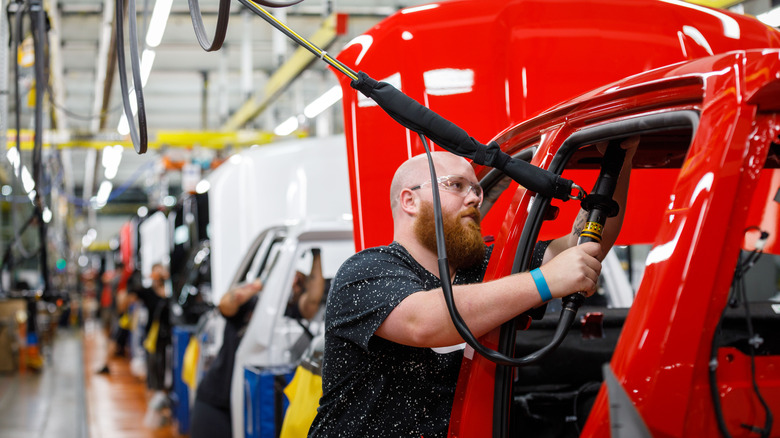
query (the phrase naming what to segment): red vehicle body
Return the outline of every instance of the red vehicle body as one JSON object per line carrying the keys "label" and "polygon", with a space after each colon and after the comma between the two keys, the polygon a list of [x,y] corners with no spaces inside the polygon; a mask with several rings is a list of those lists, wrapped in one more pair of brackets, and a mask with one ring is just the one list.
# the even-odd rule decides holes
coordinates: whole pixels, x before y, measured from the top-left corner
{"label": "red vehicle body", "polygon": [[[339,56],[340,61],[381,81],[387,78],[402,91],[462,127],[483,144],[495,139],[506,153],[559,173],[590,190],[601,162],[594,143],[639,134],[640,144],[634,163],[625,221],[617,245],[650,245],[643,277],[630,310],[590,309],[604,314],[605,340],[584,340],[585,328],[574,328],[561,352],[535,369],[497,367],[467,347],[451,418],[450,436],[567,436],[557,425],[536,429],[546,414],[527,415],[530,395],[550,397],[553,412],[574,389],[574,400],[606,361],[653,437],[718,436],[718,415],[709,380],[712,351],[717,355],[716,385],[723,421],[732,436],[754,436],[744,425],[763,427],[765,414],[752,389],[751,355],[733,335],[736,318],[726,309],[741,250],[752,250],[757,240],[755,226],[770,233],[763,253],[780,255],[777,194],[780,187],[780,152],[776,143],[780,129],[780,33],[750,18],[672,1],[468,1],[463,0],[400,11],[354,41]],[[387,196],[394,169],[407,158],[424,151],[415,134],[398,125],[380,109],[359,97],[342,78],[356,249],[388,243],[393,235]],[[486,281],[526,268],[534,242],[568,233],[580,204],[550,202],[482,166],[474,167],[485,190],[483,231],[495,241]],[[751,303],[765,342],[755,349],[755,381],[776,417],[780,410],[780,346],[777,341],[780,309],[767,300]],[[574,411],[579,436],[609,436],[610,414],[606,388],[589,396],[594,405]],[[523,354],[525,329],[529,319],[523,316],[481,339],[485,345],[509,354]],[[583,367],[583,380],[560,375]],[[776,420],[770,436],[780,436],[780,426]],[[587,355],[589,348],[606,354]]]}

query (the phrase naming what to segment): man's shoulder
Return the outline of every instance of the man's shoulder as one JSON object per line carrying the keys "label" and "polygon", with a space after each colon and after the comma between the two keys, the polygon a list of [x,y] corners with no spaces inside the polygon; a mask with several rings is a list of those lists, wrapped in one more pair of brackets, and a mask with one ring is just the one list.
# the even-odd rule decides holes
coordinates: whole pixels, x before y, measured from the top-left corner
{"label": "man's shoulder", "polygon": [[406,260],[410,259],[411,255],[407,252],[405,248],[396,242],[387,245],[365,248],[352,256],[344,263],[358,263],[382,261],[389,261],[401,259]]}
{"label": "man's shoulder", "polygon": [[388,245],[367,248],[353,255],[344,262],[339,269],[336,275],[336,281],[359,278],[380,276],[401,270],[405,271],[409,270],[416,271],[418,264],[401,244],[394,242]]}

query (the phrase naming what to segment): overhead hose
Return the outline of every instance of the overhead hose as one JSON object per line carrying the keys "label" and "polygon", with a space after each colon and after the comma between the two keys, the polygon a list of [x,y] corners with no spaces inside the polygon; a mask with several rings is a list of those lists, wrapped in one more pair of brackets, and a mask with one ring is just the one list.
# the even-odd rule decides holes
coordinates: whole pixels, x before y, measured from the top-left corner
{"label": "overhead hose", "polygon": [[[19,87],[20,77],[20,70],[18,60],[18,49],[21,43],[23,32],[23,21],[24,14],[27,10],[27,5],[17,1],[14,19],[14,28],[11,34],[11,43],[13,47],[14,83],[14,92],[15,106],[14,110],[15,122],[15,148],[17,152],[18,162],[15,175],[16,180],[19,185],[23,187],[22,182],[22,160],[20,136],[21,128],[21,99]],[[13,204],[11,214],[13,227],[15,231],[15,239],[18,243],[18,248],[24,257],[29,257],[30,253],[24,246],[20,234],[20,229],[17,222],[17,215],[13,211]],[[10,14],[11,4],[9,4],[9,12]]]}
{"label": "overhead hose", "polygon": [[229,20],[230,8],[230,0],[220,0],[219,5],[216,28],[213,40],[209,41],[209,39],[203,21],[198,0],[188,0],[189,11],[196,37],[201,47],[207,52],[219,50],[223,43],[225,38]]}
{"label": "overhead hose", "polygon": [[335,69],[354,80],[358,80],[358,74],[340,61],[332,57],[324,51],[309,41],[302,37],[271,14],[259,6],[258,3],[264,4],[271,3],[267,1],[238,0],[238,1],[248,8],[267,22],[287,36],[297,44],[315,55]]}
{"label": "overhead hose", "polygon": [[140,63],[137,39],[137,28],[135,14],[135,0],[128,0],[128,9],[134,12],[128,18],[128,26],[131,55],[131,65],[133,78],[134,92],[136,98],[138,121],[138,128],[135,124],[130,101],[130,92],[127,79],[124,42],[124,7],[123,0],[115,0],[116,46],[120,82],[124,111],[129,127],[131,139],[137,154],[143,154],[147,152],[148,138],[147,122],[140,70]]}
{"label": "overhead hose", "polygon": [[40,257],[40,267],[44,293],[49,293],[49,280],[47,262],[47,235],[46,224],[42,217],[44,206],[43,194],[41,181],[43,177],[42,151],[43,127],[43,102],[47,80],[46,75],[46,59],[47,31],[45,14],[42,4],[39,0],[33,0],[23,4],[17,1],[15,11],[14,30],[11,41],[14,49],[15,95],[15,110],[16,148],[18,161],[16,177],[18,181],[22,181],[21,144],[20,136],[21,128],[21,99],[19,91],[19,79],[18,48],[21,43],[23,32],[23,18],[26,12],[29,16],[34,49],[35,102],[33,151],[32,156],[33,178],[35,194],[32,200],[34,208],[32,215],[20,229],[16,223],[16,214],[11,213],[15,231],[14,241],[9,246],[4,257],[0,270],[11,264],[11,251],[15,244],[25,258],[31,258],[32,254],[27,253],[22,243],[21,234],[37,218],[40,244],[39,248],[36,252]]}
{"label": "overhead hose", "polygon": [[[444,298],[454,326],[463,339],[476,351],[487,359],[500,365],[509,366],[524,366],[537,362],[558,347],[563,341],[576,316],[577,311],[586,297],[583,293],[577,292],[564,299],[564,305],[553,338],[547,345],[536,351],[520,358],[511,357],[486,347],[476,339],[457,310],[450,281],[449,268],[444,241],[441,207],[438,188],[438,184],[432,183],[434,212],[439,271]],[[599,199],[610,199],[604,204],[592,205],[589,214],[589,221],[601,221],[602,229],[607,217],[616,215],[612,198],[625,155],[625,151],[620,145],[619,141],[612,141],[609,146],[603,160],[602,169],[593,191]],[[428,158],[432,182],[437,181],[434,167],[426,137],[420,134]],[[585,239],[581,239],[578,244],[584,243]]]}
{"label": "overhead hose", "polygon": [[48,294],[50,290],[50,282],[47,263],[47,228],[46,223],[43,219],[44,201],[41,191],[42,186],[41,182],[43,175],[42,151],[43,139],[43,111],[44,97],[46,93],[46,48],[48,40],[46,32],[46,20],[42,2],[38,0],[33,0],[30,9],[32,25],[32,32],[34,44],[34,57],[36,88],[35,105],[34,139],[33,158],[33,179],[36,187],[35,204],[38,221],[40,245],[39,255],[40,259],[40,268],[44,294]]}

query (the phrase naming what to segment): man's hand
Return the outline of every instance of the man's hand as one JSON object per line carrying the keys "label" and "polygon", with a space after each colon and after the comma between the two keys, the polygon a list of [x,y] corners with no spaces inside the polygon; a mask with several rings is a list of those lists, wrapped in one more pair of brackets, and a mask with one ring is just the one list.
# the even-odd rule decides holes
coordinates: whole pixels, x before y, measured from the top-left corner
{"label": "man's hand", "polygon": [[593,242],[590,242],[575,246],[562,252],[540,268],[554,298],[560,298],[578,292],[583,292],[590,297],[597,289],[597,281],[600,274],[601,264],[596,257],[600,254],[600,244]]}

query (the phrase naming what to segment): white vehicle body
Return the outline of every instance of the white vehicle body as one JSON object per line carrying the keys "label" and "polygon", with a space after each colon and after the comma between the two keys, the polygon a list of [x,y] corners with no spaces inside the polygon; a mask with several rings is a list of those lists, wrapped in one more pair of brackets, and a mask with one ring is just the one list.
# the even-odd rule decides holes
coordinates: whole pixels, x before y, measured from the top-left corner
{"label": "white vehicle body", "polygon": [[[304,327],[296,320],[284,316],[295,272],[309,273],[311,266],[311,248],[321,248],[323,275],[331,279],[342,262],[354,252],[346,143],[343,135],[287,141],[250,149],[234,155],[207,177],[210,223],[212,298],[215,304],[232,286],[261,277],[265,287],[260,294],[251,320],[236,354],[231,393],[234,437],[244,437],[244,370],[246,366],[264,367],[280,365],[294,365],[300,352],[291,353],[291,348],[305,333]],[[308,328],[315,333],[323,329],[321,315]],[[213,345],[206,347],[215,352],[221,342],[221,330],[217,331]],[[225,320],[216,317],[219,321],[214,327],[221,327]]]}
{"label": "white vehicle body", "polygon": [[170,226],[165,213],[158,211],[152,214],[139,225],[140,244],[139,255],[144,287],[151,287],[151,272],[154,264],[160,263],[168,267],[170,260]]}
{"label": "white vehicle body", "polygon": [[272,227],[263,232],[253,244],[233,281],[237,284],[261,278],[264,284],[248,327],[236,354],[231,387],[231,410],[234,438],[245,438],[244,421],[246,394],[244,371],[247,367],[270,368],[296,365],[311,338],[305,333],[304,324],[314,336],[324,331],[324,304],[318,315],[310,321],[300,321],[284,315],[289,300],[296,270],[307,274],[311,267],[311,248],[317,248],[321,250],[323,276],[327,279],[332,279],[341,264],[354,253],[354,245],[351,220],[331,221],[305,221],[292,225]]}
{"label": "white vehicle body", "polygon": [[344,215],[351,215],[345,138],[343,134],[328,137],[291,140],[249,149],[232,156],[206,178],[208,185],[211,250],[212,296],[215,304],[227,290],[241,256],[246,252],[253,239],[263,230],[272,225],[298,222],[303,219],[340,219]]}

